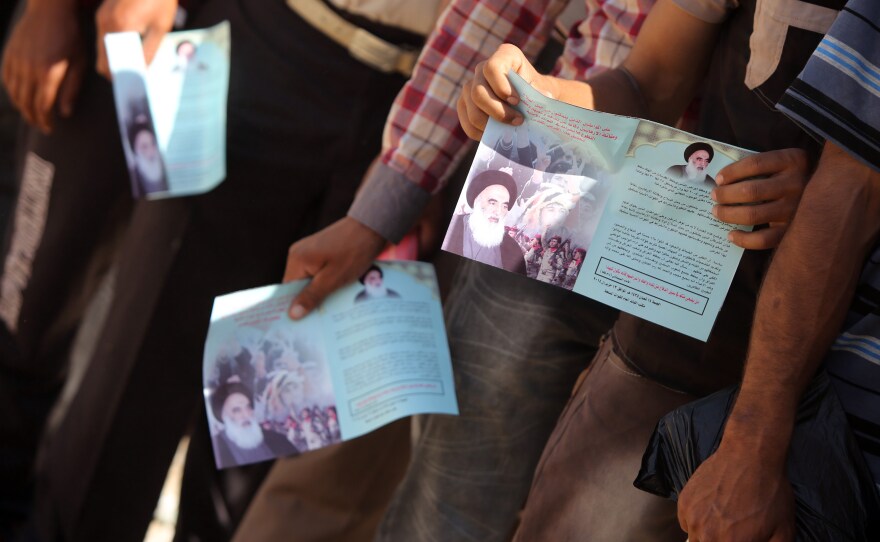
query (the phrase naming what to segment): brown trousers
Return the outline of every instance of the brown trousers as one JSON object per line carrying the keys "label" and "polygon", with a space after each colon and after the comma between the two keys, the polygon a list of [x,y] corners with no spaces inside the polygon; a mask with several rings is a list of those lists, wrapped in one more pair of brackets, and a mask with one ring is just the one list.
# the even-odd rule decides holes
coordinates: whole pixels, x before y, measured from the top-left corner
{"label": "brown trousers", "polygon": [[410,420],[405,418],[358,438],[292,458],[278,460],[264,481],[244,517],[234,538],[233,542],[273,542],[281,540],[307,540],[311,542],[362,542],[371,540],[391,497],[407,468],[410,450]]}
{"label": "brown trousers", "polygon": [[514,537],[515,542],[548,541],[683,542],[687,537],[678,527],[675,503],[638,490],[633,485],[646,445],[661,416],[696,397],[664,387],[632,371],[613,350],[613,340],[606,340],[590,365],[581,375],[570,400],[546,446],[537,468],[518,530]]}

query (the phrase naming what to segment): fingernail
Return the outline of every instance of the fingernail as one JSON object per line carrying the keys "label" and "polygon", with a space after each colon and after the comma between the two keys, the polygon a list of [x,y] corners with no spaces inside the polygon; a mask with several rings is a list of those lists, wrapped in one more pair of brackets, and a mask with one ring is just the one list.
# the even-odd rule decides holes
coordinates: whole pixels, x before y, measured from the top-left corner
{"label": "fingernail", "polygon": [[516,96],[511,96],[506,99],[508,104],[514,106],[518,104],[520,99]]}
{"label": "fingernail", "polygon": [[710,196],[713,201],[717,201],[717,199],[716,190],[714,189],[710,192]]}
{"label": "fingernail", "polygon": [[305,308],[300,305],[295,305],[290,309],[289,314],[292,319],[298,319],[302,318],[305,314]]}
{"label": "fingernail", "polygon": [[723,175],[719,175],[716,175],[716,183],[720,185],[724,183],[724,179]]}
{"label": "fingernail", "polygon": [[717,217],[718,215],[718,207],[717,205],[712,207],[712,211],[713,216]]}
{"label": "fingernail", "polygon": [[516,116],[511,122],[512,125],[517,126],[521,125],[522,124],[524,120],[523,117],[519,116]]}
{"label": "fingernail", "polygon": [[731,243],[734,239],[734,235],[732,231],[730,232],[728,232],[727,237],[728,241],[731,241]]}

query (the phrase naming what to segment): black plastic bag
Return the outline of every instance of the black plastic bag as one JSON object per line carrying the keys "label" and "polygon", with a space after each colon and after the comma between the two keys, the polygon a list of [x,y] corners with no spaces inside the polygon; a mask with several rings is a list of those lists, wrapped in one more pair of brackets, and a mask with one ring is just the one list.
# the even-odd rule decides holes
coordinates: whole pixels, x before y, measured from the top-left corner
{"label": "black plastic bag", "polygon": [[[845,414],[832,388],[827,374],[823,371],[816,377],[802,398],[788,456],[787,473],[793,488],[797,531],[796,540],[804,542],[855,541],[880,542],[880,504],[874,482],[849,428]],[[634,485],[639,489],[677,501],[679,493],[698,466],[718,448],[722,433],[722,429],[736,396],[737,388],[729,388],[674,410],[660,420],[643,457],[642,466]]]}

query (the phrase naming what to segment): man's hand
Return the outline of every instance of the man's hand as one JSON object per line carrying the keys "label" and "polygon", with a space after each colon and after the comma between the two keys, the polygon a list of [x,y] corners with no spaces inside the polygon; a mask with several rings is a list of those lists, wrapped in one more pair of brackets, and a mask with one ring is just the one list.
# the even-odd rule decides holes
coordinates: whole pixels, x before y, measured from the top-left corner
{"label": "man's hand", "polygon": [[751,232],[734,230],[729,233],[730,241],[743,248],[756,250],[774,248],[778,245],[797,208],[807,182],[812,172],[806,152],[801,149],[785,149],[751,155],[723,168],[715,178],[719,186],[713,190],[712,197],[718,204],[713,209],[713,213],[718,219],[731,224],[748,225],[771,224],[768,228]]}
{"label": "man's hand", "polygon": [[97,71],[109,79],[110,73],[104,42],[104,38],[107,33],[130,31],[138,32],[142,37],[145,59],[148,65],[152,60],[162,39],[172,28],[178,4],[176,0],[104,0],[96,15],[97,35],[97,49],[98,53],[96,65]]}
{"label": "man's hand", "polygon": [[324,298],[342,286],[358,278],[370,265],[386,244],[385,239],[375,232],[352,218],[345,217],[324,229],[295,243],[290,247],[283,282],[308,278],[313,279],[291,303],[289,314],[292,319],[299,319],[305,316],[320,304]]}
{"label": "man's hand", "polygon": [[688,542],[793,542],[795,531],[793,492],[785,474],[785,451],[787,447],[783,445],[781,454],[762,454],[748,443],[742,441],[730,443],[730,438],[726,435],[718,450],[699,467],[681,492],[678,503],[678,517],[681,528],[688,533]]}
{"label": "man's hand", "polygon": [[548,96],[553,96],[554,78],[547,77],[538,73],[518,47],[504,43],[489,59],[478,64],[475,70],[474,79],[465,83],[457,104],[459,119],[466,134],[474,140],[479,140],[490,117],[504,123],[519,126],[523,121],[523,116],[511,107],[519,104],[519,97],[513,89],[508,79],[508,73],[512,70],[538,90]]}
{"label": "man's hand", "polygon": [[12,103],[20,112],[25,120],[47,134],[53,128],[53,109],[57,101],[60,114],[65,117],[70,116],[85,73],[85,54],[74,7],[29,3],[22,17],[14,29],[4,52],[2,77]]}

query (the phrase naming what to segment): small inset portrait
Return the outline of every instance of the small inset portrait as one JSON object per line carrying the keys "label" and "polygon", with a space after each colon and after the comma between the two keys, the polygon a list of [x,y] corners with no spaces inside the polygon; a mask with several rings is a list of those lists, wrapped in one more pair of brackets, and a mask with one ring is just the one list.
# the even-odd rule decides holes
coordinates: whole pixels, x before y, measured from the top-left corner
{"label": "small inset portrait", "polygon": [[355,297],[355,303],[384,298],[400,298],[400,295],[395,291],[387,287],[384,282],[384,274],[381,268],[374,264],[359,278],[359,282],[365,287]]}
{"label": "small inset portrait", "polygon": [[168,188],[164,165],[153,127],[146,115],[137,115],[128,126],[128,139],[132,155],[132,177],[140,194],[144,195],[159,192],[166,192]]}
{"label": "small inset portrait", "polygon": [[666,175],[673,178],[696,184],[703,184],[711,188],[716,186],[713,178],[707,174],[709,165],[714,157],[714,150],[712,146],[704,142],[695,142],[686,147],[683,154],[686,163],[669,167],[666,172]]}

